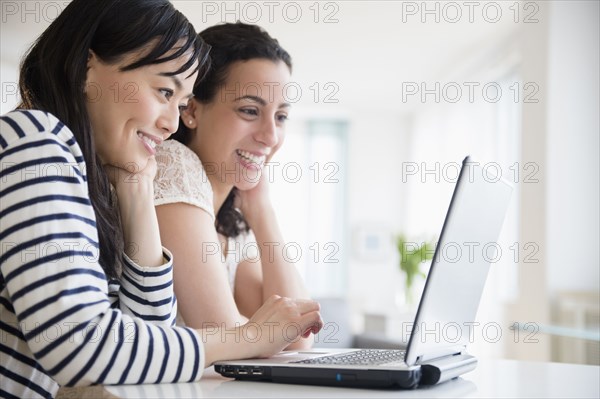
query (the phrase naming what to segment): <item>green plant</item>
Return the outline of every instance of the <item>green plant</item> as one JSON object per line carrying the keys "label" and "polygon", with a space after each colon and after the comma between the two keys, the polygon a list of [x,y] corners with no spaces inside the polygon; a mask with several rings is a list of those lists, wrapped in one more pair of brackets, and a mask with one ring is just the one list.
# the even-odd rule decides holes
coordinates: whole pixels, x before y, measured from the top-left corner
{"label": "green plant", "polygon": [[400,234],[397,238],[396,242],[400,257],[400,269],[406,274],[405,284],[406,288],[407,298],[410,298],[410,294],[412,285],[416,276],[419,275],[425,278],[425,274],[419,270],[419,265],[424,261],[430,260],[433,256],[434,244],[429,242],[423,242],[420,244],[413,241],[408,241],[404,235]]}

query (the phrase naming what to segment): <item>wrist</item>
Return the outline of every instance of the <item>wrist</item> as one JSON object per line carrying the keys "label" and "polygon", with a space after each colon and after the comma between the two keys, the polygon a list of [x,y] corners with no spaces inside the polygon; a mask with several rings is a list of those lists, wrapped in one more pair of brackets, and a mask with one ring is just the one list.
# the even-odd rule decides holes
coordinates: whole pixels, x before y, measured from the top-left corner
{"label": "wrist", "polygon": [[146,178],[140,175],[129,175],[131,176],[117,183],[115,187],[115,191],[120,204],[137,203],[141,201],[144,202],[149,202],[153,204],[154,194],[154,186],[153,181]]}
{"label": "wrist", "polygon": [[205,354],[205,368],[210,366],[214,363],[218,361],[249,358],[253,357],[253,350],[255,351],[257,343],[248,343],[243,337],[242,325],[234,328],[235,332],[229,330],[225,332],[220,328],[209,328],[198,330],[197,331],[200,336],[204,346]]}
{"label": "wrist", "polygon": [[270,220],[274,220],[275,216],[275,212],[273,207],[270,201],[266,201],[262,203],[253,203],[252,209],[241,209],[242,214],[244,218],[248,223],[253,230],[261,225],[266,221]]}
{"label": "wrist", "polygon": [[134,228],[140,223],[146,221],[152,221],[156,220],[156,217],[153,197],[145,195],[134,195],[130,196],[124,196],[118,197],[118,206],[124,232],[125,236],[127,234],[129,229]]}
{"label": "wrist", "polygon": [[144,267],[149,267],[164,265],[164,260],[158,227],[158,222],[154,205],[154,200],[153,187],[151,184],[138,182],[142,184],[130,184],[117,190],[117,195],[119,211],[125,247],[125,254],[135,263]]}

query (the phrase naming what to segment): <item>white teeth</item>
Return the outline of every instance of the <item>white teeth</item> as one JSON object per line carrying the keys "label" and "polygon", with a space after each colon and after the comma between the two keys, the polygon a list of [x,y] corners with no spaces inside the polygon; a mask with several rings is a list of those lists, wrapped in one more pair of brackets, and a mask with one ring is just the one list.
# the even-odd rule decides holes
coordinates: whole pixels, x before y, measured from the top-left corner
{"label": "white teeth", "polygon": [[146,143],[152,148],[154,149],[156,147],[157,143],[141,133],[138,132],[137,136],[141,139]]}
{"label": "white teeth", "polygon": [[262,164],[265,162],[265,158],[266,158],[264,155],[258,156],[255,155],[243,150],[237,150],[238,155],[239,155],[244,158],[251,162],[258,164]]}

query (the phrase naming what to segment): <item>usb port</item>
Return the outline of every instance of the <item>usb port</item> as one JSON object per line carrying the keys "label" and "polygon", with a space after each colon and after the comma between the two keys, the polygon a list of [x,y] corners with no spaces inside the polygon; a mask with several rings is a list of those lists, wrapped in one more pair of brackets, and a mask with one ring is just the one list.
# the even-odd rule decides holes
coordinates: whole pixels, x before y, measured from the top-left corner
{"label": "usb port", "polygon": [[238,375],[246,375],[248,374],[248,370],[243,369],[239,369],[238,371]]}
{"label": "usb port", "polygon": [[261,369],[259,368],[254,368],[251,370],[251,374],[254,375],[262,375],[263,373]]}

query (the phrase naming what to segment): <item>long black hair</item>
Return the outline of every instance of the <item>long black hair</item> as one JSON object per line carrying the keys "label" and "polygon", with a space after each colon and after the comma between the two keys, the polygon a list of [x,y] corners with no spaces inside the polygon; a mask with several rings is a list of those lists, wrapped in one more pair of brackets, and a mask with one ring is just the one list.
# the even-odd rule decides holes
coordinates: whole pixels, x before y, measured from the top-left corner
{"label": "long black hair", "polygon": [[[191,76],[197,69],[202,77],[207,66],[209,48],[197,35],[191,23],[167,0],[73,0],[34,43],[22,61],[20,73],[20,91],[22,102],[18,107],[28,109],[39,109],[53,114],[71,129],[83,153],[86,164],[89,194],[95,212],[100,248],[99,262],[109,278],[115,278],[120,274],[124,241],[116,200],[112,195],[109,181],[96,154],[84,91],[87,72],[87,62],[90,49],[105,63],[116,63],[129,53],[151,46],[146,55],[121,70],[130,70],[147,65],[163,63],[190,53],[189,60],[178,70],[170,74],[175,75],[189,70]],[[191,69],[197,61],[196,69]]]}
{"label": "long black hair", "polygon": [[[194,98],[201,103],[208,104],[214,100],[219,90],[226,82],[230,66],[237,61],[245,61],[253,59],[267,59],[275,62],[282,61],[292,70],[292,63],[291,56],[279,45],[278,41],[270,36],[265,30],[258,26],[239,22],[216,25],[208,28],[198,34],[211,48],[210,54],[211,66],[204,78],[197,80],[194,89]],[[234,206],[237,189],[234,187],[221,207],[216,217],[216,225],[217,231],[227,237],[236,237],[241,233],[250,230],[243,216]],[[179,128],[172,138],[187,145],[191,138],[191,131],[181,122]]]}

